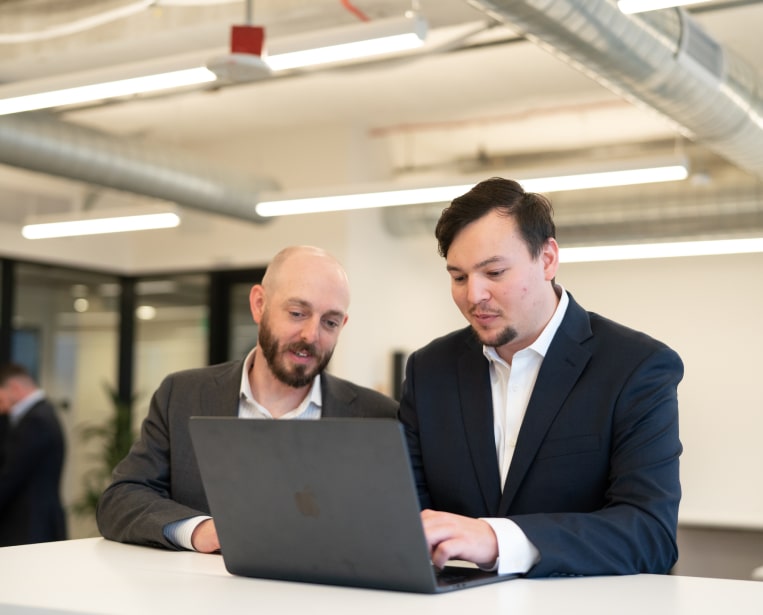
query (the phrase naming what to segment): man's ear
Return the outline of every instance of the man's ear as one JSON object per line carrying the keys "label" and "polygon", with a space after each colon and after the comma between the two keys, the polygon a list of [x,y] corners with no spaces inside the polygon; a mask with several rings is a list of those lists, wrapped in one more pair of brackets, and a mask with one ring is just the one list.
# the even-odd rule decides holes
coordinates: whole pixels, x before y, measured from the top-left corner
{"label": "man's ear", "polygon": [[542,250],[540,257],[544,265],[544,274],[546,280],[552,280],[555,278],[559,264],[559,248],[558,244],[554,238],[549,238],[546,242]]}
{"label": "man's ear", "polygon": [[249,298],[250,310],[253,320],[259,325],[264,311],[265,301],[265,290],[263,286],[259,284],[255,284],[250,290]]}

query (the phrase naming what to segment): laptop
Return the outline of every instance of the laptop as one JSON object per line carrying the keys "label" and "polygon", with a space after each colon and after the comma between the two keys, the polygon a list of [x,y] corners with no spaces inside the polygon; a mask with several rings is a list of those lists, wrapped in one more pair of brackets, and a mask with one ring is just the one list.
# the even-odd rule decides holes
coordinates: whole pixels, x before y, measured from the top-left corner
{"label": "laptop", "polygon": [[231,574],[249,577],[426,593],[437,593],[506,580],[516,575],[504,575],[459,565],[437,570],[430,561],[402,427],[395,419],[252,420],[229,417],[191,417],[190,431],[206,494],[219,537],[225,567]]}

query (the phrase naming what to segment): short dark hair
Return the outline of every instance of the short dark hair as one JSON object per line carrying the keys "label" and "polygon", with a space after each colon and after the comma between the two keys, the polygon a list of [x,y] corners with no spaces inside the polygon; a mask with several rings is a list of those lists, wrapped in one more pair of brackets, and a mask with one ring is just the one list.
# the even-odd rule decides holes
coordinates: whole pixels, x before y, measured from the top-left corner
{"label": "short dark hair", "polygon": [[553,210],[550,200],[541,194],[526,192],[518,182],[494,176],[477,184],[466,193],[454,199],[443,211],[434,230],[440,255],[446,257],[453,241],[460,231],[465,227],[493,210],[497,210],[503,215],[514,217],[521,235],[525,242],[533,258],[538,257],[549,238],[555,238],[556,229],[553,219]]}
{"label": "short dark hair", "polygon": [[11,362],[0,364],[0,386],[4,386],[8,381],[14,378],[22,378],[31,380],[31,376],[28,370],[23,366],[19,364]]}

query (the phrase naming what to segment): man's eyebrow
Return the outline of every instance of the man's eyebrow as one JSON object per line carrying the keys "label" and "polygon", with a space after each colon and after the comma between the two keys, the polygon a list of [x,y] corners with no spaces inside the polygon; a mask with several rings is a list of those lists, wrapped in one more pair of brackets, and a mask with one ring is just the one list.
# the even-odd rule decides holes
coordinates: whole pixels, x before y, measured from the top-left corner
{"label": "man's eyebrow", "polygon": [[[306,309],[313,310],[314,308],[313,304],[306,300],[294,297],[287,299],[285,303],[288,305],[302,307],[300,308]],[[321,315],[324,317],[333,317],[344,318],[346,314],[345,312],[339,309],[332,309]]]}
{"label": "man's eyebrow", "polygon": [[288,305],[294,305],[305,308],[312,308],[312,304],[306,300],[294,297],[286,299],[284,303]]}
{"label": "man's eyebrow", "polygon": [[345,318],[346,313],[340,310],[339,310],[330,310],[322,315],[325,317],[335,317],[341,319]]}
{"label": "man's eyebrow", "polygon": [[[500,262],[504,259],[500,256],[494,256],[477,263],[474,268],[477,269],[496,263]],[[461,268],[451,265],[447,265],[446,270],[450,272],[453,271],[461,271]]]}

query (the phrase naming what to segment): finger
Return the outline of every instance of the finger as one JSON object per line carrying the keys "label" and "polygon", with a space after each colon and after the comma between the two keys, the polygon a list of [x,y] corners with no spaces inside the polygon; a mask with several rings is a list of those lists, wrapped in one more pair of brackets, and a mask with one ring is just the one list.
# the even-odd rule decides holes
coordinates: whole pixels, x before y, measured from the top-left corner
{"label": "finger", "polygon": [[453,537],[458,531],[458,526],[453,521],[450,515],[429,511],[427,515],[422,515],[422,522],[424,533],[431,552],[439,543]]}
{"label": "finger", "polygon": [[443,568],[449,560],[461,558],[462,551],[464,546],[464,540],[457,538],[441,541],[432,552],[430,556],[433,564],[439,568]]}

